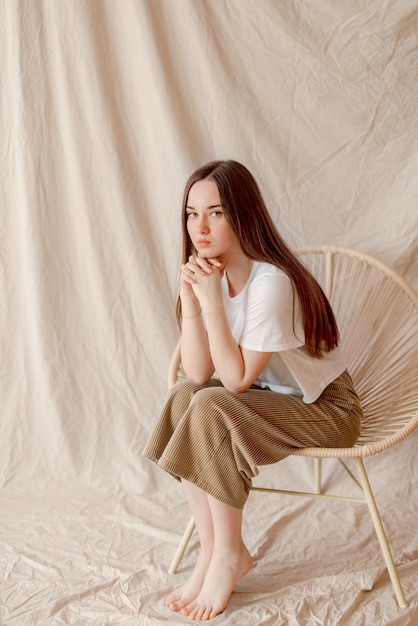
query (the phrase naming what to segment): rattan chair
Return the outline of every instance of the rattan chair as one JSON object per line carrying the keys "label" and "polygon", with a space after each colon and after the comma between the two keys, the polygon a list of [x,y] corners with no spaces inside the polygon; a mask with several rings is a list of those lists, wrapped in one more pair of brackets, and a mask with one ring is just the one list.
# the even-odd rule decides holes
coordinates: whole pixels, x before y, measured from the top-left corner
{"label": "rattan chair", "polygon": [[[311,448],[295,451],[295,455],[314,458],[314,489],[313,493],[256,487],[252,490],[360,502],[368,506],[399,606],[403,608],[407,605],[364,464],[363,459],[385,451],[411,434],[418,425],[418,295],[398,274],[373,257],[349,249],[332,246],[316,246],[298,251],[299,257],[321,284],[331,303],[339,326],[342,347],[346,355],[349,370],[362,403],[364,416],[360,437],[353,448]],[[323,458],[338,459],[361,490],[363,497],[351,498],[322,492],[321,477],[321,462]],[[187,527],[169,568],[171,574],[176,571],[194,528],[193,517]],[[177,380],[180,363],[180,347],[178,343],[171,362],[169,372],[169,387]],[[351,459],[357,468],[358,480],[347,466],[346,459]]]}

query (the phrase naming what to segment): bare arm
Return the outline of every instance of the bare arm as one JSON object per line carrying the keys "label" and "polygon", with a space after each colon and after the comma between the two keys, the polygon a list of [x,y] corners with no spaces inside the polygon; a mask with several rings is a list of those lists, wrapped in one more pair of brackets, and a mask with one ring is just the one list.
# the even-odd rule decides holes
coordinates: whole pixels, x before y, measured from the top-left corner
{"label": "bare arm", "polygon": [[[224,386],[233,393],[240,393],[249,388],[266,366],[271,356],[270,352],[257,352],[241,348],[234,339],[230,330],[224,309],[221,286],[222,268],[215,264],[216,260],[202,260],[191,257],[188,264],[182,267],[182,303],[184,318],[182,332],[181,351],[183,366],[188,377],[197,382],[207,382],[215,369]],[[206,321],[206,330],[199,314],[199,305],[204,312]]]}
{"label": "bare arm", "polygon": [[222,301],[212,303],[205,311],[205,315],[211,355],[214,366],[225,388],[234,393],[244,392],[251,386],[268,364],[272,354],[271,352],[260,352],[241,348],[234,339],[230,330]]}
{"label": "bare arm", "polygon": [[193,295],[186,295],[181,295],[182,309],[181,357],[182,365],[187,377],[192,380],[199,383],[204,383],[208,381],[214,372],[214,366],[212,362],[209,346],[208,336],[205,328],[203,322],[199,300]]}

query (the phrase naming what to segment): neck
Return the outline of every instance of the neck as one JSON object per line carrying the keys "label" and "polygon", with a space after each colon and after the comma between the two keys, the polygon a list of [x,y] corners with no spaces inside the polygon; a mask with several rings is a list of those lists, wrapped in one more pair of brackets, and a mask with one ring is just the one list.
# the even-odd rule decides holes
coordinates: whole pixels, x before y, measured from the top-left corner
{"label": "neck", "polygon": [[228,284],[230,297],[233,297],[239,294],[246,285],[252,267],[253,261],[244,255],[242,257],[226,263],[225,268]]}

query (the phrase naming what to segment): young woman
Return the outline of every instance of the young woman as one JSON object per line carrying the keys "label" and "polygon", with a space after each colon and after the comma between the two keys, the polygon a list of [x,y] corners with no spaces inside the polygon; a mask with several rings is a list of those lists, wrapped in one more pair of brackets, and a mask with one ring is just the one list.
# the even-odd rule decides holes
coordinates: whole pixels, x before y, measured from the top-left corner
{"label": "young woman", "polygon": [[189,580],[165,599],[167,606],[195,620],[209,620],[223,611],[236,584],[251,568],[252,560],[241,536],[242,511],[258,466],[275,463],[299,448],[318,446],[344,447],[353,445],[360,434],[361,409],[338,344],[338,330],[332,310],[320,286],[289,249],[275,228],[253,175],[236,161],[214,161],[200,168],[187,180],[183,203],[183,258],[177,314],[181,325],[181,360],[187,378],[172,389],[143,454],[181,481],[195,520],[201,547],[197,563]]}

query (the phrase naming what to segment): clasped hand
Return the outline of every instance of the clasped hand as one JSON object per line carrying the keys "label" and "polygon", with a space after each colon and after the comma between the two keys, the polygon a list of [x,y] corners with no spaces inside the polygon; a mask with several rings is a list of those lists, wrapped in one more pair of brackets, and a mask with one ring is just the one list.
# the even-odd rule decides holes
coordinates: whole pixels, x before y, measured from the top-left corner
{"label": "clasped hand", "polygon": [[206,300],[209,301],[215,295],[220,293],[220,283],[224,269],[224,264],[218,258],[207,258],[191,255],[187,263],[181,266],[181,275],[182,287],[188,289],[192,290],[194,294],[198,299],[203,309]]}

